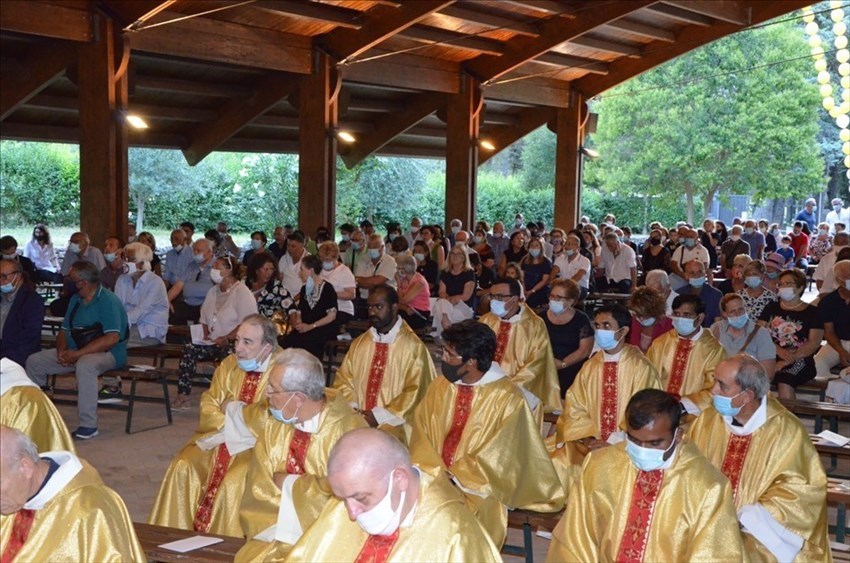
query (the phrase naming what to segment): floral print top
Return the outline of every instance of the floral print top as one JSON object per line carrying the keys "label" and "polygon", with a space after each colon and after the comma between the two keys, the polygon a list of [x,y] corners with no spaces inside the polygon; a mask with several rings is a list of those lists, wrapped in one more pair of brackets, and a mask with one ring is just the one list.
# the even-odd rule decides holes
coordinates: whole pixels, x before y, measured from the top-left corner
{"label": "floral print top", "polygon": [[754,321],[758,320],[766,306],[771,303],[776,303],[778,299],[777,295],[773,292],[765,288],[761,295],[757,297],[753,297],[749,295],[746,289],[740,289],[737,293],[743,300],[748,316]]}

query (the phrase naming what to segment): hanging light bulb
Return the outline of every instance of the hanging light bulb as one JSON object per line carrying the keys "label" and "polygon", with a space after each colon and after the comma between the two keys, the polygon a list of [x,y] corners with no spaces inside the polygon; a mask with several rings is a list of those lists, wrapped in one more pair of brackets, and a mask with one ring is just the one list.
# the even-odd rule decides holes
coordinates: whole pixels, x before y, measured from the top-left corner
{"label": "hanging light bulb", "polygon": [[[844,129],[850,126],[850,118],[847,114],[843,114],[836,119],[836,122],[840,129]],[[850,145],[846,144],[845,143],[845,147]]]}
{"label": "hanging light bulb", "polygon": [[828,84],[830,81],[830,73],[826,71],[821,71],[823,72],[819,72],[817,76],[817,80],[819,84]]}
{"label": "hanging light bulb", "polygon": [[836,119],[841,115],[838,107],[836,106],[832,106],[828,111],[829,114],[831,118]]}
{"label": "hanging light bulb", "polygon": [[817,35],[811,35],[808,40],[808,43],[810,47],[816,47],[821,45],[821,38]]}
{"label": "hanging light bulb", "polygon": [[815,47],[810,50],[811,54],[814,59],[820,59],[824,57],[824,50],[823,48],[819,46],[820,47]]}
{"label": "hanging light bulb", "polygon": [[842,7],[843,4],[841,0],[830,0],[830,9],[834,10]]}
{"label": "hanging light bulb", "polygon": [[842,49],[846,48],[848,44],[848,40],[846,36],[845,35],[835,36],[834,44],[837,49]]}
{"label": "hanging light bulb", "polygon": [[839,138],[840,136],[841,141],[846,142],[850,142],[850,129],[844,128],[840,130]]}
{"label": "hanging light bulb", "polygon": [[841,49],[836,52],[836,59],[841,63],[845,63],[850,61],[850,52],[846,49]]}
{"label": "hanging light bulb", "polygon": [[825,98],[831,96],[833,92],[833,87],[829,84],[824,84],[820,86],[820,93],[823,98]]}
{"label": "hanging light bulb", "polygon": [[826,60],[822,58],[823,59],[816,60],[814,65],[816,70],[819,72],[822,72],[827,70],[827,62]]}
{"label": "hanging light bulb", "polygon": [[[843,63],[839,65],[838,71],[841,76],[847,78],[850,74],[850,63]],[[850,86],[844,86],[842,81],[843,88],[850,88]]]}
{"label": "hanging light bulb", "polygon": [[[850,64],[849,64],[839,66],[839,72],[842,76],[840,83],[842,87],[846,90],[850,89],[850,76],[847,75],[850,74]],[[847,72],[841,74],[841,66],[846,67]]]}
{"label": "hanging light bulb", "polygon": [[831,10],[830,16],[833,22],[838,23],[842,23],[844,18],[844,12],[841,8]]}
{"label": "hanging light bulb", "polygon": [[845,35],[846,31],[846,24],[843,22],[838,22],[833,25],[833,31],[836,36],[841,36]]}

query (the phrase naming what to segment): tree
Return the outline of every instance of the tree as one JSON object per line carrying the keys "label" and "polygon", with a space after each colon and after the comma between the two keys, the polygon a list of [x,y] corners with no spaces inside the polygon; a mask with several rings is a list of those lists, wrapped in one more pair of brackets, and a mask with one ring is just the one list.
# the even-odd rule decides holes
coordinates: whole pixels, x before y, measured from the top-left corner
{"label": "tree", "polygon": [[[128,155],[129,169],[129,193],[136,215],[136,229],[138,233],[144,230],[145,213],[147,204],[155,199],[164,198],[169,199],[187,187],[189,177],[188,166],[178,151],[172,150],[137,148],[131,148]],[[162,226],[157,220],[156,226]]]}
{"label": "tree", "polygon": [[602,98],[596,107],[600,117],[594,141],[602,157],[585,168],[589,177],[611,195],[634,194],[645,196],[685,194],[688,221],[694,222],[696,203],[701,202],[703,214],[707,214],[714,198],[736,194],[751,195],[756,204],[766,198],[794,196],[820,191],[824,166],[816,144],[818,92],[808,80],[810,62],[802,59],[753,70],[741,70],[751,66],[790,59],[809,53],[798,26],[785,22],[732,35],[676,59],[626,83]]}
{"label": "tree", "polygon": [[383,225],[391,221],[399,221],[416,214],[421,204],[423,189],[425,185],[427,165],[421,159],[402,158],[370,157],[349,171],[338,164],[337,169],[337,218],[339,222],[358,222],[366,218],[377,225]]}

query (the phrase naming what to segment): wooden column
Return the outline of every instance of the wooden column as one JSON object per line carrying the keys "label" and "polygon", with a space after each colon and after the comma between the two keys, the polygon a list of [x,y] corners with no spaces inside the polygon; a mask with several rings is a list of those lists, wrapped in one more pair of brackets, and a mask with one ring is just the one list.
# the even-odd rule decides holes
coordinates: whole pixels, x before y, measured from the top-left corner
{"label": "wooden column", "polygon": [[584,120],[587,114],[586,105],[582,95],[574,91],[570,94],[569,107],[558,109],[556,121],[556,132],[557,136],[556,147],[555,183],[554,206],[554,226],[568,230],[576,227],[580,210],[582,157],[579,152],[583,141]]}
{"label": "wooden column", "polygon": [[478,82],[468,76],[464,76],[460,93],[448,97],[446,113],[447,135],[446,148],[446,182],[445,215],[446,229],[451,219],[459,218],[467,229],[474,225],[477,184],[479,116],[482,108],[482,98]]}
{"label": "wooden column", "polygon": [[127,160],[127,125],[119,111],[126,109],[127,99],[126,76],[116,77],[116,71],[125,47],[119,27],[106,17],[95,15],[95,41],[79,45],[78,68],[80,138],[80,213],[81,229],[88,233],[94,246],[102,247],[106,237],[115,234],[126,238],[128,195]]}
{"label": "wooden column", "polygon": [[334,64],[327,55],[318,52],[314,54],[314,70],[312,74],[301,79],[298,94],[299,120],[299,208],[298,226],[312,236],[318,226],[326,226],[333,232],[335,228],[335,193],[337,142],[334,132],[338,122],[337,98],[341,84],[341,79]]}

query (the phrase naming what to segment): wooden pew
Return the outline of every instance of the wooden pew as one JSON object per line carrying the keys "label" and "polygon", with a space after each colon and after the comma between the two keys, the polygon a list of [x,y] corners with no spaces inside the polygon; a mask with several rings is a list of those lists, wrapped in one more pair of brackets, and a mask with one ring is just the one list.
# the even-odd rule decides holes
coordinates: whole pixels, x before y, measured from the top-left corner
{"label": "wooden pew", "polygon": [[134,523],[136,534],[149,562],[176,563],[209,563],[232,562],[237,552],[244,545],[245,540],[241,538],[211,534],[201,534],[207,537],[221,538],[223,541],[216,544],[186,553],[180,553],[160,548],[159,545],[199,535],[197,532],[148,524],[142,523]]}
{"label": "wooden pew", "polygon": [[564,514],[564,510],[556,513],[543,513],[520,509],[508,510],[508,527],[523,530],[523,546],[516,546],[507,544],[503,545],[501,552],[508,555],[523,557],[527,563],[533,563],[533,532],[538,531],[551,532]]}
{"label": "wooden pew", "polygon": [[827,485],[827,503],[832,506],[836,506],[836,525],[829,528],[835,532],[836,542],[841,543],[845,542],[847,527],[847,505],[850,504],[850,481],[845,479],[833,478],[829,478]]}
{"label": "wooden pew", "polygon": [[838,421],[850,421],[850,405],[845,405],[833,403],[816,401],[810,401],[798,399],[779,399],[780,403],[791,412],[798,416],[813,416],[815,419],[815,433],[820,433],[823,429],[823,419],[826,418],[830,420],[830,431],[838,432]]}

